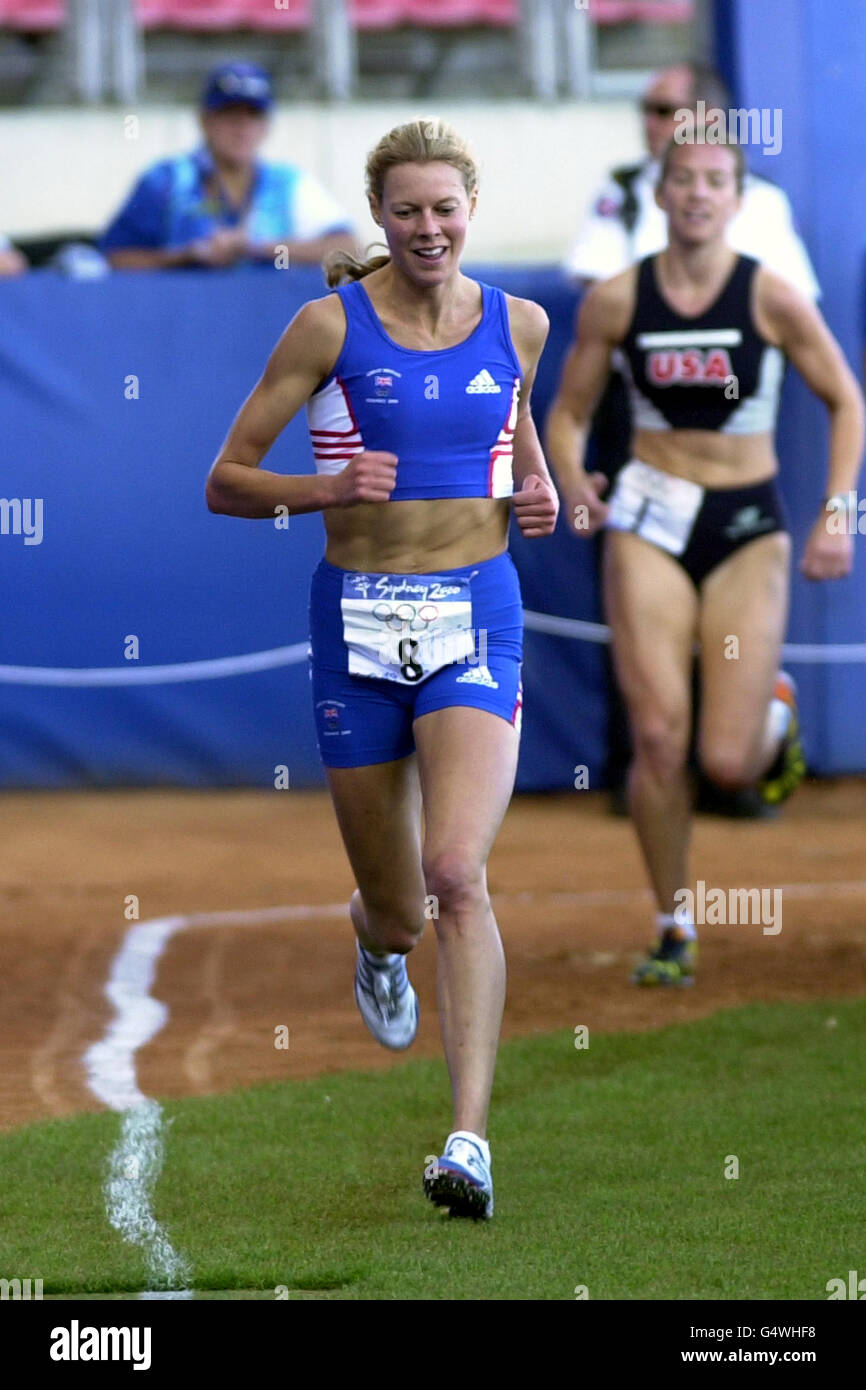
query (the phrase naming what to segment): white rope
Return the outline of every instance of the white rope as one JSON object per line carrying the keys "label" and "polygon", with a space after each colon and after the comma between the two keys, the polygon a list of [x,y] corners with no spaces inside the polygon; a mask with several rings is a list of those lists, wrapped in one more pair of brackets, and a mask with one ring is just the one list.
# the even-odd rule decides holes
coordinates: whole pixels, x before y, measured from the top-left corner
{"label": "white rope", "polygon": [[[527,630],[603,644],[610,643],[610,629],[606,625],[580,620],[557,617],[525,610],[524,615]],[[786,661],[797,663],[856,663],[866,661],[866,643],[853,644],[783,644],[782,655]]]}
{"label": "white rope", "polygon": [[[129,666],[104,668],[61,668],[0,665],[0,684],[72,687],[98,687],[179,683],[236,676],[298,664],[306,660],[309,648],[307,641],[264,651],[199,661],[152,666]],[[603,624],[582,620],[565,618],[524,610],[526,630],[599,644],[610,643],[610,629]],[[851,644],[784,644],[781,655],[787,662],[805,664],[846,664],[866,662],[866,643]]]}
{"label": "white rope", "polygon": [[128,665],[108,668],[59,668],[0,665],[0,683],[46,686],[87,687],[175,683],[227,677],[251,673],[298,663],[306,659],[309,647],[307,641],[260,652],[192,662],[153,666]]}
{"label": "white rope", "polygon": [[582,620],[561,618],[524,609],[525,629],[556,636],[560,636],[604,644],[610,642],[610,629],[602,624]]}

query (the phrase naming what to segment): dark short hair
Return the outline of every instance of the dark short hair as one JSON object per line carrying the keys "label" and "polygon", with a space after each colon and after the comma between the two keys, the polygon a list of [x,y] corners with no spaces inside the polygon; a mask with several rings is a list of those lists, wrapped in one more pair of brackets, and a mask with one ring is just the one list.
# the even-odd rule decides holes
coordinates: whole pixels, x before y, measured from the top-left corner
{"label": "dark short hair", "polygon": [[[694,141],[684,142],[672,137],[665,148],[662,158],[657,186],[661,187],[669,172],[673,153],[685,144],[702,143],[708,143],[729,149],[734,156],[736,186],[738,194],[742,194],[747,170],[745,156],[742,146],[736,142],[727,138],[709,142],[698,138]],[[695,134],[699,137],[704,127],[697,127]]]}

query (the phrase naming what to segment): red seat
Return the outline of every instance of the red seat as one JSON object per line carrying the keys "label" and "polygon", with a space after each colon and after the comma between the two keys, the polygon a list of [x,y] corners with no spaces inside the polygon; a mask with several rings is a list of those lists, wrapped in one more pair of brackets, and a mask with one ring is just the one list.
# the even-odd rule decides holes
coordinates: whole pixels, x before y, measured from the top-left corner
{"label": "red seat", "polygon": [[686,23],[692,20],[694,16],[693,0],[590,0],[590,14],[596,23],[610,25],[633,21],[649,23]]}
{"label": "red seat", "polygon": [[396,27],[403,22],[404,0],[349,0],[349,11],[350,19],[354,26],[360,30],[378,30]]}
{"label": "red seat", "polygon": [[483,9],[486,22],[504,26],[516,25],[520,19],[520,11],[519,0],[481,0],[481,8]]}
{"label": "red seat", "polygon": [[166,7],[165,0],[135,0],[135,16],[138,27],[147,28],[158,26],[162,24]]}
{"label": "red seat", "polygon": [[310,0],[290,0],[288,9],[279,9],[274,6],[273,0],[243,0],[243,7],[247,13],[245,26],[258,31],[298,31],[306,29],[312,24],[313,16]]}
{"label": "red seat", "polygon": [[349,13],[352,21],[358,29],[365,30],[393,28],[403,24],[421,27],[438,28],[456,27],[473,24],[512,25],[519,19],[519,0],[350,0]]}
{"label": "red seat", "polygon": [[293,31],[308,27],[311,17],[309,0],[289,0],[288,8],[277,8],[271,0],[162,0],[136,0],[136,16],[141,28],[167,28],[183,30],[214,31],[233,29],[248,30],[252,29]]}
{"label": "red seat", "polygon": [[227,29],[244,26],[239,23],[239,0],[143,0],[136,0],[136,16],[142,27],[161,27],[202,31]]}
{"label": "red seat", "polygon": [[428,27],[453,27],[472,24],[482,24],[513,25],[519,17],[517,0],[405,0],[404,9],[407,23]]}
{"label": "red seat", "polygon": [[0,27],[14,28],[26,32],[33,32],[61,28],[66,19],[66,9],[65,0],[0,0]]}

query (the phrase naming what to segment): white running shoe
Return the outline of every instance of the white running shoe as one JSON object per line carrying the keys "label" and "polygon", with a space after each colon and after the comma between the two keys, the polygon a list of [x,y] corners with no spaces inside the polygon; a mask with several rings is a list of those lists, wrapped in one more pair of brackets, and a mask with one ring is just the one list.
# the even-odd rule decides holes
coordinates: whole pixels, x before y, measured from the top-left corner
{"label": "white running shoe", "polygon": [[355,979],[355,996],[362,1017],[371,1034],[384,1046],[393,1050],[404,1050],[410,1046],[417,1033],[419,1012],[416,994],[409,981],[404,956],[399,954],[377,957],[364,950],[358,941],[357,946],[358,952]]}
{"label": "white running shoe", "polygon": [[489,1219],[493,1216],[494,1204],[489,1144],[478,1136],[466,1131],[455,1131],[448,1138],[443,1156],[427,1164],[424,1176],[424,1189],[427,1196],[436,1206],[448,1207],[451,1216],[463,1216],[478,1219]]}

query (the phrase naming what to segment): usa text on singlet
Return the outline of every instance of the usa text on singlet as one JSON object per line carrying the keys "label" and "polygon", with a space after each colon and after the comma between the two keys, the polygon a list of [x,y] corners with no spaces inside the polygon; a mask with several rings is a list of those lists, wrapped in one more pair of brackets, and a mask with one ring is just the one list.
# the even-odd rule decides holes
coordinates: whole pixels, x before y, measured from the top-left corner
{"label": "usa text on singlet", "polygon": [[767,342],[756,330],[751,311],[751,286],[758,262],[741,254],[716,301],[698,316],[682,316],[663,299],[656,282],[655,257],[648,257],[639,263],[636,306],[633,319],[622,345],[635,429],[650,431],[677,430],[707,430],[740,435],[774,432],[785,359],[781,351]]}

